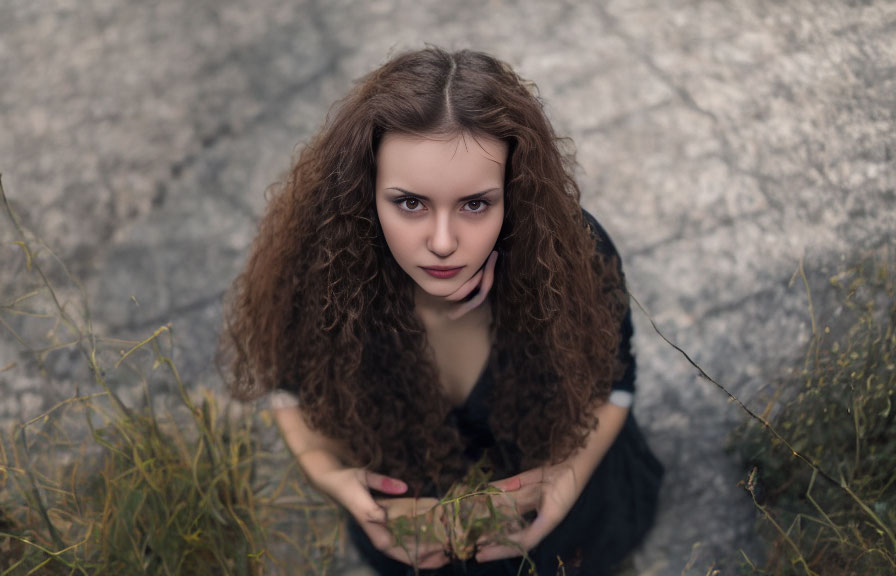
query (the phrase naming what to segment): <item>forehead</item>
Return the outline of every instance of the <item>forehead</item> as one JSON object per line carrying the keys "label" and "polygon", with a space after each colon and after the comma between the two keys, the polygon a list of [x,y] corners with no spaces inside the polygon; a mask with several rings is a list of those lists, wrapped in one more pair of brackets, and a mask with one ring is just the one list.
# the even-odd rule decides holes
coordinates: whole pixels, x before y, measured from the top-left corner
{"label": "forehead", "polygon": [[392,187],[411,188],[413,192],[426,193],[421,187],[432,193],[437,191],[471,193],[471,188],[502,187],[507,156],[507,144],[491,137],[462,132],[448,135],[421,136],[393,133],[387,134],[381,142],[377,154],[377,188]]}

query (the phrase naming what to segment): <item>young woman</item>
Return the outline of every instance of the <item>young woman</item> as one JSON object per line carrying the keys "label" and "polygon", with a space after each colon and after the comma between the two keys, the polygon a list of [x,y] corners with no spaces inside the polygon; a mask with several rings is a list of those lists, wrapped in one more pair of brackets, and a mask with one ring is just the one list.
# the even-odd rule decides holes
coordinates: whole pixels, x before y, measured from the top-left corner
{"label": "young woman", "polygon": [[[647,448],[630,412],[635,366],[629,347],[632,329],[620,260],[604,230],[579,205],[579,190],[571,175],[573,160],[553,130],[533,89],[505,64],[483,53],[430,48],[396,57],[364,78],[332,111],[323,128],[303,150],[287,180],[272,197],[244,273],[236,281],[225,341],[233,353],[233,395],[246,400],[276,391],[275,415],[286,442],[310,481],[349,512],[351,534],[362,553],[380,574],[407,574],[411,566],[444,574],[516,574],[525,551],[543,575],[555,575],[560,557],[567,574],[605,574],[640,542],[652,521],[662,468]],[[500,538],[484,538],[463,567],[437,542],[397,543],[384,521],[408,509],[424,510],[483,457],[502,495],[532,522]]]}

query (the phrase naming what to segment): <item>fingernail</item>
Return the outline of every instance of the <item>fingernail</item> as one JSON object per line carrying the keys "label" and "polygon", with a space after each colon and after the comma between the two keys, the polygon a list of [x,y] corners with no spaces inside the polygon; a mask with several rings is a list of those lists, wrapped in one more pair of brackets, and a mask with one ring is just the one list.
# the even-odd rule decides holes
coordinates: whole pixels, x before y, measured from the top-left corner
{"label": "fingernail", "polygon": [[403,482],[387,478],[384,481],[384,488],[391,490],[405,490],[406,488]]}

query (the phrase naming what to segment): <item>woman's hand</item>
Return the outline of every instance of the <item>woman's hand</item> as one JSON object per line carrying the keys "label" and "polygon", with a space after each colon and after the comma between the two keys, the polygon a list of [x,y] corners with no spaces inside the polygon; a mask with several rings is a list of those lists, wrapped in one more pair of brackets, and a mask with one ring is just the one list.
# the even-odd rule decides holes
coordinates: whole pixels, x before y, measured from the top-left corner
{"label": "woman's hand", "polygon": [[334,500],[351,514],[367,535],[375,547],[391,557],[408,564],[416,564],[422,568],[436,568],[448,562],[441,547],[398,545],[387,525],[388,518],[387,507],[376,502],[371,495],[371,490],[390,495],[403,495],[408,489],[404,482],[359,468],[345,466],[341,457],[345,452],[340,445],[310,428],[297,405],[275,409],[273,414],[284,440],[311,484]]}
{"label": "woman's hand", "polygon": [[472,278],[466,282],[456,291],[452,294],[446,297],[447,301],[458,302],[464,299],[478,287],[479,291],[472,299],[462,304],[447,316],[452,320],[456,320],[483,303],[493,285],[494,279],[494,271],[498,255],[497,251],[492,251],[483,267]]}
{"label": "woman's hand", "polygon": [[493,539],[485,541],[476,556],[476,561],[483,562],[521,556],[539,544],[566,516],[578,498],[588,479],[579,477],[574,467],[570,463],[563,462],[558,464],[529,470],[517,475],[491,483],[492,485],[504,491],[505,496],[514,502],[520,515],[536,510],[537,516],[533,522],[518,532],[503,535],[500,542]]}
{"label": "woman's hand", "polygon": [[621,431],[628,415],[628,408],[604,402],[595,409],[600,425],[590,432],[583,447],[564,461],[557,464],[544,466],[492,483],[514,501],[521,515],[534,510],[538,513],[535,520],[523,530],[506,536],[503,542],[485,541],[477,557],[480,562],[519,556],[535,547],[565,518],[580,495],[592,474]]}
{"label": "woman's hand", "polygon": [[413,538],[398,542],[387,525],[387,521],[401,515],[405,515],[412,510],[426,511],[438,502],[433,499],[419,499],[405,498],[375,501],[370,490],[392,495],[404,494],[408,486],[400,480],[358,468],[341,468],[317,475],[311,480],[316,487],[327,494],[350,513],[376,548],[388,556],[401,562],[423,569],[434,569],[447,564],[449,560],[445,554],[441,544],[437,542],[420,542]]}
{"label": "woman's hand", "polygon": [[423,569],[435,569],[449,563],[450,559],[446,554],[445,540],[442,536],[439,521],[441,510],[438,506],[439,500],[432,498],[391,498],[376,500],[378,504],[385,510],[387,527],[392,537],[394,554],[386,553],[406,563],[415,559],[417,567]]}

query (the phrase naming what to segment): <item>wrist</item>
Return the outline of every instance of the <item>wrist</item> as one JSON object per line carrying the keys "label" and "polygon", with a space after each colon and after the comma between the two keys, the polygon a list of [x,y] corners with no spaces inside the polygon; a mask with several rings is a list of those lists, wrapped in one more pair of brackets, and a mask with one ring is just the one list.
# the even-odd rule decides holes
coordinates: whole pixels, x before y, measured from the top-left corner
{"label": "wrist", "polygon": [[324,476],[335,471],[340,470],[346,467],[339,458],[332,452],[324,448],[312,448],[296,454],[296,459],[299,466],[311,484],[317,488],[325,491],[322,480]]}

